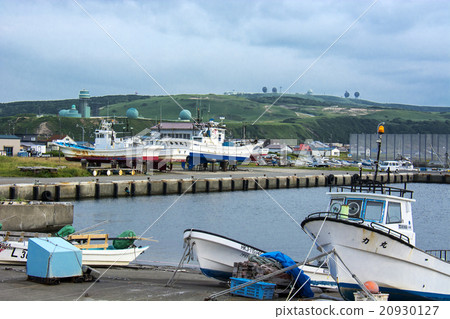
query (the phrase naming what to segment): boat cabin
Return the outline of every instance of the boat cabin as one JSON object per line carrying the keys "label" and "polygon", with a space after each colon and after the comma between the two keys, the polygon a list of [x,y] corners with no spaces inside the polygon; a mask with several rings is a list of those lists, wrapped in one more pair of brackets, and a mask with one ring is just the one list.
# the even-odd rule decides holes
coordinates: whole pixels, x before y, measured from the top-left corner
{"label": "boat cabin", "polygon": [[[338,218],[353,221],[362,222],[376,228],[387,228],[408,237],[410,244],[415,245],[415,235],[413,227],[413,223],[411,203],[415,201],[412,197],[412,191],[405,190],[391,187],[384,187],[382,191],[377,193],[371,192],[360,192],[358,187],[358,192],[349,190],[342,186],[341,191],[326,193],[331,196],[328,208],[329,212],[337,214]],[[404,197],[410,195],[410,198]]]}
{"label": "boat cabin", "polygon": [[225,134],[226,130],[217,123],[212,121],[211,121],[201,129],[197,135],[192,136],[192,141],[194,142],[210,144],[217,145],[222,145],[225,141]]}

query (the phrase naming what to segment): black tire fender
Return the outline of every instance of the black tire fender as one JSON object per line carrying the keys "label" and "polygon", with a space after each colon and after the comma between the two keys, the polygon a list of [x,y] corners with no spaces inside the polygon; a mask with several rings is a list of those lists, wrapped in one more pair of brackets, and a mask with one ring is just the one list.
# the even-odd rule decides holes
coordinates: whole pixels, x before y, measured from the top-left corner
{"label": "black tire fender", "polygon": [[41,197],[42,201],[53,201],[53,197],[51,192],[47,190],[46,190],[42,192]]}

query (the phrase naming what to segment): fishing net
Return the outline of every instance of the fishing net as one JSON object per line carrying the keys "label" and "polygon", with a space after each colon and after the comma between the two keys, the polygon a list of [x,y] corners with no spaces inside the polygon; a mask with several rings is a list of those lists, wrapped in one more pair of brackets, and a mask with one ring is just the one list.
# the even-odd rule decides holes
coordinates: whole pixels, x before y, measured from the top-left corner
{"label": "fishing net", "polygon": [[[134,244],[135,239],[117,239],[113,240],[113,247],[117,249],[125,249],[129,247]],[[136,235],[133,231],[129,230],[123,232],[118,236],[119,238],[126,237],[136,237]]]}
{"label": "fishing net", "polygon": [[70,225],[66,225],[57,232],[57,236],[61,237],[65,237],[74,233],[75,231],[74,227]]}

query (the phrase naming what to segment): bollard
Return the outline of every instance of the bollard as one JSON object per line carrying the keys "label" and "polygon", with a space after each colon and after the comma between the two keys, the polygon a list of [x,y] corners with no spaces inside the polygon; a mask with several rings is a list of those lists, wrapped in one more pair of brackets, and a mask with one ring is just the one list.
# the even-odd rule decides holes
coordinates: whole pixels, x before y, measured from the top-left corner
{"label": "bollard", "polygon": [[95,199],[99,199],[100,197],[100,185],[99,183],[95,183],[95,196],[94,194]]}
{"label": "bollard", "polygon": [[133,182],[132,181],[130,186],[131,196],[135,196],[135,189],[136,191],[135,187],[135,183]]}
{"label": "bollard", "polygon": [[15,199],[16,197],[16,188],[15,186],[11,186],[9,192],[9,198],[11,199]]}
{"label": "bollard", "polygon": [[60,201],[60,196],[61,192],[60,185],[56,185],[55,188],[55,196],[54,200],[58,202]]}
{"label": "bollard", "polygon": [[151,182],[152,181],[148,180],[147,185],[147,196],[150,196],[151,195],[152,187]]}
{"label": "bollard", "polygon": [[118,185],[117,183],[113,183],[113,197],[116,198],[118,197]]}
{"label": "bollard", "polygon": [[75,194],[75,198],[76,200],[80,200],[81,187],[80,184],[78,184],[76,185]]}
{"label": "bollard", "polygon": [[39,186],[33,186],[33,200],[38,200],[39,198]]}

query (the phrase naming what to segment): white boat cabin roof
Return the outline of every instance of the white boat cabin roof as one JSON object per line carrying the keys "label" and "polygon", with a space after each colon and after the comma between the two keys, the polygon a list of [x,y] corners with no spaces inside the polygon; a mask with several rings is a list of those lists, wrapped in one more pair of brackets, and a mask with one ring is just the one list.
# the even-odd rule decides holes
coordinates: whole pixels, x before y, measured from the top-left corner
{"label": "white boat cabin roof", "polygon": [[398,188],[388,187],[383,187],[381,192],[369,192],[359,191],[359,187],[357,187],[358,191],[351,191],[345,187],[341,187],[341,191],[330,192],[326,193],[331,197],[328,207],[328,212],[339,214],[339,218],[345,218],[349,220],[359,220],[366,224],[376,224],[381,225],[405,235],[409,238],[410,243],[414,245],[415,241],[411,203],[416,202],[412,197],[412,191],[404,190]]}

